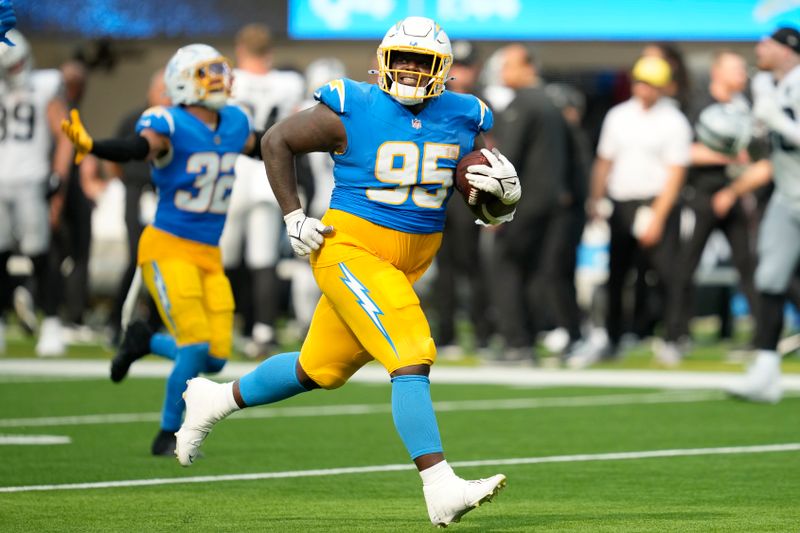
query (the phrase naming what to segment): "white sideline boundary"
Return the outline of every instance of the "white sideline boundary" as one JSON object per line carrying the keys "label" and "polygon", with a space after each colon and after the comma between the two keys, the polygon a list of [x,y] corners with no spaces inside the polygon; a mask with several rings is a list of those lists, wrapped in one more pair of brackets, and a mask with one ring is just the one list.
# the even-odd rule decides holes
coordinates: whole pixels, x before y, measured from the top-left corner
{"label": "white sideline boundary", "polygon": [[0,435],[0,445],[52,445],[69,444],[72,442],[70,437],[66,436],[50,435]]}
{"label": "white sideline boundary", "polygon": [[[0,493],[15,493],[40,491],[81,490],[200,483],[207,483],[231,481],[250,481],[272,479],[296,478],[389,472],[414,470],[413,464],[389,464],[369,466],[275,472],[170,478],[141,479],[100,482],[0,487]],[[729,447],[674,449],[594,454],[582,454],[453,462],[452,467],[463,468],[490,466],[505,466],[600,461],[609,461],[698,456],[791,452],[800,451],[800,443]]]}
{"label": "white sideline boundary", "polygon": [[[438,412],[519,410],[530,409],[553,408],[587,407],[676,403],[685,403],[726,400],[726,396],[722,392],[712,391],[666,391],[668,392],[556,397],[445,401],[434,402],[434,409]],[[275,406],[259,407],[233,413],[228,420],[282,418],[348,416],[391,413],[391,403],[382,403],[279,407]],[[19,427],[42,427],[98,425],[151,422],[160,421],[161,414],[154,413],[122,413],[45,417],[0,419],[0,428]]]}
{"label": "white sideline boundary", "polygon": [[[434,366],[431,371],[431,382],[447,384],[477,384],[531,387],[545,387],[562,386],[673,389],[723,389],[741,379],[741,372],[702,372],[646,370],[576,370],[515,367],[487,364],[473,367]],[[109,361],[101,360],[80,360],[0,359],[0,382],[33,376],[67,379],[84,378],[108,379]],[[131,367],[130,377],[167,377],[172,367],[172,362],[144,360]],[[389,379],[384,369],[376,364],[367,364],[352,377],[350,381],[364,383],[388,383]],[[212,376],[217,381],[234,380],[256,368],[257,363],[240,362],[229,362],[221,373]],[[800,391],[800,374],[784,374],[781,381],[786,391]]]}

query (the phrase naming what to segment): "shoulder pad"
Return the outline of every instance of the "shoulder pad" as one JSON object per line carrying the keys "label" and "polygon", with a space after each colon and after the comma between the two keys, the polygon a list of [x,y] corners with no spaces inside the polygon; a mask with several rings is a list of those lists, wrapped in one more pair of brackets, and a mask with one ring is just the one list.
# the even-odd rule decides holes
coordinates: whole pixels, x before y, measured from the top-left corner
{"label": "shoulder pad", "polygon": [[346,114],[350,112],[352,108],[354,98],[357,94],[357,89],[352,81],[347,79],[342,79],[333,80],[319,88],[314,93],[314,99],[319,101],[327,106],[338,114]]}
{"label": "shoulder pad", "polygon": [[475,97],[479,105],[478,112],[477,120],[478,120],[477,124],[480,131],[484,132],[490,130],[493,126],[493,114],[490,108],[479,98]]}
{"label": "shoulder pad", "polygon": [[36,91],[44,95],[44,100],[49,101],[57,97],[63,96],[64,90],[64,82],[63,77],[60,71],[56,69],[45,69],[41,70],[34,70],[32,80]]}
{"label": "shoulder pad", "polygon": [[162,135],[171,136],[175,133],[175,127],[174,120],[168,108],[161,106],[154,106],[144,111],[136,124],[136,134],[140,133],[144,129],[151,129]]}

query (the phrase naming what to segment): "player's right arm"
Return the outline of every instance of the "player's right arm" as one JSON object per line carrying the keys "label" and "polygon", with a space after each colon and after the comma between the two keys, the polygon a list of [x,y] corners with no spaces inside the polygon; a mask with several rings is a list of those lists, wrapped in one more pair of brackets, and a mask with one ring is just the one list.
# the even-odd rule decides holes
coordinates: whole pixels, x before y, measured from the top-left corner
{"label": "player's right arm", "polygon": [[[62,121],[61,128],[76,149],[75,160],[76,164],[80,163],[87,153],[91,153],[102,159],[117,162],[126,162],[132,160],[155,160],[168,153],[171,146],[167,131],[162,132],[158,125],[151,127],[144,126],[141,118],[137,128],[138,135],[126,138],[118,138],[96,141],[91,137],[83,125],[77,110],[71,110],[70,119]],[[146,112],[143,119],[150,120]]]}
{"label": "player's right arm", "polygon": [[304,256],[319,248],[324,240],[324,236],[332,232],[333,228],[327,227],[318,220],[306,216],[302,209],[297,189],[297,182],[295,170],[295,156],[312,152],[343,152],[347,146],[347,136],[345,128],[339,116],[326,105],[319,104],[295,114],[278,123],[268,130],[261,140],[262,155],[271,187],[284,215],[288,233],[295,253],[299,256]]}

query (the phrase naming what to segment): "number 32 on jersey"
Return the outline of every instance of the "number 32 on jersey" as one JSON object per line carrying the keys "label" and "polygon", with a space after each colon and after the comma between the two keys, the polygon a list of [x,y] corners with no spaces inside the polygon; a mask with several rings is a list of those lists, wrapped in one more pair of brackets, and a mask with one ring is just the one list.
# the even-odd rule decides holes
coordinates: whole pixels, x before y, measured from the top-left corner
{"label": "number 32 on jersey", "polygon": [[[392,188],[367,188],[366,195],[370,200],[394,205],[404,204],[410,196],[417,207],[435,209],[441,207],[453,182],[454,167],[439,167],[439,159],[458,160],[460,149],[459,145],[428,142],[424,143],[421,158],[419,145],[413,142],[388,141],[383,143],[378,149],[375,164],[375,177],[379,182],[396,185]],[[440,185],[431,191],[424,185]]]}
{"label": "number 32 on jersey", "polygon": [[192,155],[187,162],[186,172],[190,175],[198,175],[192,185],[198,191],[181,190],[177,191],[174,198],[175,206],[182,210],[199,213],[210,212],[216,214],[226,214],[230,198],[230,193],[235,179],[234,168],[238,153],[226,153],[221,156],[214,152],[199,152]]}

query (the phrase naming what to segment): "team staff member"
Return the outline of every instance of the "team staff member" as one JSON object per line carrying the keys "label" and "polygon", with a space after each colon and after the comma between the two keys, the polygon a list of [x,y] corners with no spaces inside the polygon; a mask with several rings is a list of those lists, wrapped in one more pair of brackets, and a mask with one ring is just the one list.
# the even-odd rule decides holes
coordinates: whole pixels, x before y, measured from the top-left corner
{"label": "team staff member", "polygon": [[[610,110],[604,120],[592,175],[589,216],[597,217],[596,205],[606,194],[614,205],[609,222],[611,235],[609,252],[608,305],[606,317],[607,342],[588,345],[570,357],[569,364],[574,367],[588,366],[603,357],[615,355],[623,330],[623,288],[635,255],[642,252],[662,280],[667,310],[676,302],[671,292],[679,226],[678,213],[673,209],[683,184],[687,166],[690,160],[691,128],[685,117],[674,105],[663,98],[663,90],[671,81],[671,71],[667,61],[656,57],[641,57],[632,69],[632,98]],[[656,351],[656,358],[664,365],[676,365],[680,360],[674,352]],[[667,331],[667,341],[677,341],[675,332]]]}

